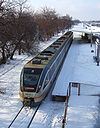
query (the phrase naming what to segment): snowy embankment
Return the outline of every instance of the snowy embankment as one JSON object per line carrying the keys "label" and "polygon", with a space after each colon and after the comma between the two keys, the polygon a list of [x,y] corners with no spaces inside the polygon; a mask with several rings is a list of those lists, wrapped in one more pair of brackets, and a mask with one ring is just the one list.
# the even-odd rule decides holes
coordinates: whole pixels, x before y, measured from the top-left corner
{"label": "snowy embankment", "polygon": [[[13,60],[9,62],[6,63],[8,64],[2,65],[0,67],[0,90],[5,93],[0,93],[0,128],[7,128],[16,115],[20,108],[21,108],[22,104],[19,98],[19,93],[20,77],[20,73],[25,63],[27,63],[32,57],[33,56],[28,57],[27,55],[23,55],[21,56],[15,55]],[[57,35],[50,39],[48,42],[40,43],[40,49],[42,50],[46,48],[46,47],[52,43],[58,38],[62,35],[61,33]],[[21,125],[25,120],[23,119],[19,125],[20,126],[13,127],[16,128],[20,127],[22,128],[22,125]],[[25,125],[23,125],[23,128],[25,128]],[[27,109],[25,111],[27,114]],[[31,109],[30,111],[32,111]]]}

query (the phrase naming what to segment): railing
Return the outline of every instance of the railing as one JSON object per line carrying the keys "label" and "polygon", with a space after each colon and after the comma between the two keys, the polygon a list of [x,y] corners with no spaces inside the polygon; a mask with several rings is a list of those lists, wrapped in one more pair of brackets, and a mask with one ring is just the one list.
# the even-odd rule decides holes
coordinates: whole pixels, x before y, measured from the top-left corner
{"label": "railing", "polygon": [[68,106],[69,97],[71,96],[71,88],[74,87],[78,88],[78,92],[77,93],[79,97],[80,93],[80,83],[74,83],[70,82],[68,87],[67,90],[67,94],[66,98],[65,105],[64,117],[62,123],[62,128],[66,128],[65,127],[66,122],[67,124],[66,119]]}

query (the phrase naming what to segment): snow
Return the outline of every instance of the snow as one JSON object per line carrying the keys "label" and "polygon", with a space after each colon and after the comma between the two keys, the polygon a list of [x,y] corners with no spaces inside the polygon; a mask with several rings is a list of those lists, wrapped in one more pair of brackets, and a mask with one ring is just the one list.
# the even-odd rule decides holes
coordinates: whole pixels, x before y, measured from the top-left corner
{"label": "snow", "polygon": [[[93,56],[95,56],[95,52],[92,52],[90,51],[93,50],[95,51],[95,46],[90,47],[90,43],[82,43],[78,40],[80,40],[80,35],[79,31],[74,34],[74,39],[73,43],[70,48],[63,65],[60,73],[56,82],[54,90],[53,89],[52,95],[65,96],[67,95],[67,90],[69,83],[69,82],[73,82],[84,83],[81,88],[81,95],[79,96],[75,96],[76,92],[73,92],[69,100],[67,116],[67,119],[66,128],[88,128],[92,128],[96,126],[98,128],[100,127],[99,123],[100,119],[98,107],[100,102],[99,101],[100,99],[98,95],[100,95],[100,66],[97,66],[96,62],[94,61]],[[81,30],[82,25],[77,26],[74,28],[77,28]],[[88,86],[83,86],[86,85]]]}
{"label": "snow", "polygon": [[99,97],[88,96],[88,101],[86,96],[74,96],[76,95],[72,96],[71,97],[69,101],[68,114],[67,119],[67,123],[66,128],[75,128],[73,127],[78,128],[93,128],[96,122],[96,118],[98,114],[98,110],[97,107],[98,107],[97,105]]}
{"label": "snow", "polygon": [[58,102],[54,101],[56,102],[52,102],[51,99],[47,99],[41,106],[39,110],[36,115],[36,116],[33,121],[30,128],[61,128],[62,124],[63,115],[64,109],[64,103]]}
{"label": "snow", "polygon": [[[33,58],[33,56],[21,55],[22,56],[16,55],[15,55],[13,60],[12,61],[8,61],[7,64],[1,65],[0,66],[0,90],[6,93],[5,94],[1,93],[0,94],[0,128],[7,128],[10,124],[11,122],[14,118],[22,106],[22,104],[19,97],[19,92],[20,78],[20,74],[23,67],[29,60]],[[25,119],[24,119],[26,116],[22,114],[23,115],[20,115],[19,116],[19,120],[14,123],[15,124],[11,126],[14,128],[18,128],[22,127],[25,128],[26,126],[24,122],[25,122],[26,119],[26,123],[29,122],[29,118]],[[44,49],[58,38],[62,35],[60,32],[59,34],[52,38],[47,42],[43,42],[45,43],[40,42],[40,50],[42,50]],[[30,117],[33,114],[29,114],[35,111],[30,109],[29,109],[28,113],[27,110],[23,110],[26,111],[22,113],[24,113]],[[20,117],[21,116],[21,117],[24,120],[20,120]],[[16,123],[20,122],[19,123],[19,124]]]}
{"label": "snow", "polygon": [[[77,88],[73,88],[71,94],[71,98],[70,96],[68,107],[67,116],[66,120],[67,120],[65,127],[68,128],[99,128],[100,114],[100,98],[96,95],[100,94],[100,66],[99,66],[94,62],[93,57],[96,54],[91,52],[92,49],[95,49],[95,46],[90,47],[90,44],[82,43],[76,40],[79,39],[81,33],[75,31],[74,36],[75,40],[70,48],[58,77],[53,86],[50,92],[47,97],[43,101],[30,126],[30,128],[61,128],[62,126],[62,122],[64,114],[65,104],[64,102],[60,102],[54,101],[51,100],[51,95],[54,94],[61,95],[65,95],[66,97],[66,91],[69,84],[69,82],[80,82],[81,84],[81,89],[80,96],[77,96]],[[25,63],[29,61],[33,56],[20,55],[22,56],[15,55],[13,60],[4,65],[0,65],[0,88],[1,90],[5,90],[4,93],[0,93],[0,128],[8,128],[8,127],[22,106],[22,104],[19,98],[20,73]],[[20,114],[18,118],[11,127],[12,128],[27,128],[27,124],[29,123],[32,116],[36,108],[24,108],[24,110]],[[47,42],[40,42],[40,50],[42,50],[52,43],[63,34],[59,33],[59,34],[55,36],[50,40]],[[74,26],[73,30],[82,30],[84,29],[82,24],[77,25],[79,26]],[[99,31],[100,29],[95,27],[95,31]],[[84,31],[88,31],[87,29]]]}
{"label": "snow", "polygon": [[80,33],[85,32],[91,34],[91,33],[96,34],[100,34],[100,28],[96,26],[92,26],[90,23],[90,25],[82,23],[81,23],[77,25],[72,28],[73,33],[74,32],[79,32]]}
{"label": "snow", "polygon": [[[11,121],[17,113],[20,108],[22,105],[21,101],[20,103],[19,94],[19,86],[20,72],[23,66],[26,62],[30,60],[30,57],[23,62],[19,61],[21,62],[11,70],[5,74],[3,75],[1,74],[8,70],[8,66],[10,70],[11,69],[13,65],[12,63],[11,65],[11,61],[9,67],[8,65],[3,66],[2,72],[0,72],[0,73],[2,76],[0,78],[0,87],[1,89],[5,89],[6,91],[6,93],[4,94],[1,93],[0,96],[0,123],[1,121],[0,126],[1,128],[5,128],[9,125]],[[17,64],[17,60],[16,58],[16,62]]]}

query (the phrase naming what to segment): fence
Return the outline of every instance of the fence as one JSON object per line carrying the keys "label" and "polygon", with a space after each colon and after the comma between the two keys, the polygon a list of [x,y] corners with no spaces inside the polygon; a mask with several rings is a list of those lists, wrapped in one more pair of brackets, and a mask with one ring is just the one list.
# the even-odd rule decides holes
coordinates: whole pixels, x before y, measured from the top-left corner
{"label": "fence", "polygon": [[64,117],[62,123],[62,128],[65,128],[66,120],[67,113],[68,105],[69,98],[71,95],[71,88],[74,87],[78,88],[78,92],[77,93],[79,97],[80,93],[80,83],[74,83],[70,82],[68,88],[67,89],[67,93],[66,97],[65,106]]}

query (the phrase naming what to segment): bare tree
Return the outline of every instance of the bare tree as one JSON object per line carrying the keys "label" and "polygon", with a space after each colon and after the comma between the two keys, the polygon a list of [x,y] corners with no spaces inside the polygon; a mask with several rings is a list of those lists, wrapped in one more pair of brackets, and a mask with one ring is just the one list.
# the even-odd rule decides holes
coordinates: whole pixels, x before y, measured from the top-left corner
{"label": "bare tree", "polygon": [[[2,62],[5,63],[8,58],[13,59],[14,54],[17,50],[21,55],[21,52],[33,53],[35,48],[37,49],[36,44],[39,43],[39,40],[43,40],[42,41],[50,39],[55,33],[57,33],[62,30],[70,27],[71,25],[71,17],[68,16],[68,15],[61,17],[59,17],[59,16],[54,9],[46,8],[48,7],[42,8],[42,9],[40,13],[33,14],[35,13],[33,11],[33,13],[28,11],[26,5],[27,0],[6,0],[2,0],[0,4],[0,52],[2,56]],[[35,43],[36,42],[38,43]]]}
{"label": "bare tree", "polygon": [[47,39],[48,40],[53,34],[54,36],[56,25],[56,23],[57,15],[55,10],[47,8],[47,7],[43,8],[42,7],[41,13],[37,14],[36,15],[37,23],[39,26],[39,32],[40,36],[39,34],[41,40],[43,40]]}
{"label": "bare tree", "polygon": [[1,0],[0,3],[0,11],[4,11],[3,10],[2,4],[4,3],[4,0]]}
{"label": "bare tree", "polygon": [[48,39],[47,40],[51,38],[54,34],[59,32],[60,31],[64,29],[68,29],[71,25],[71,20],[72,20],[70,16],[69,15],[63,16],[60,17],[56,12],[54,9],[49,9],[51,8],[44,7],[43,9],[42,7],[41,13],[37,14],[36,15],[37,23],[39,26],[39,34],[40,40],[44,40]]}
{"label": "bare tree", "polygon": [[[13,59],[13,54],[14,56],[15,51],[19,49],[19,53],[21,53],[21,51],[29,51],[29,50],[31,47],[31,42],[33,42],[34,41],[35,33],[36,28],[34,27],[36,26],[34,21],[34,17],[31,13],[23,12],[22,9],[22,5],[26,2],[25,1],[19,5],[21,5],[20,10],[21,8],[21,10],[17,11],[12,8],[6,8],[4,9],[0,18],[0,47],[2,55],[3,63],[4,61],[5,63],[8,58]],[[11,3],[8,5],[12,5]]]}

